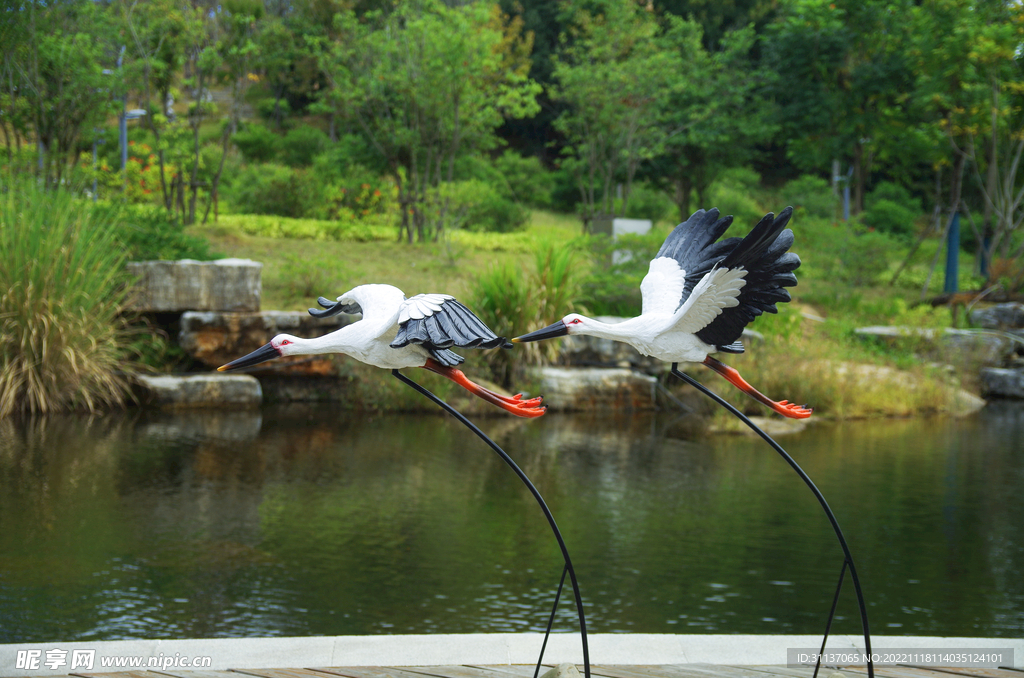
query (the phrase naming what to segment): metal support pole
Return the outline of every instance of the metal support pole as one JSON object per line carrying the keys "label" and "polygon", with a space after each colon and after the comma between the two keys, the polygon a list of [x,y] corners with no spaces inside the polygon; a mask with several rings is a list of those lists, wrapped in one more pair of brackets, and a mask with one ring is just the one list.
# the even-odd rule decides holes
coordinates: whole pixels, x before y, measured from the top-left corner
{"label": "metal support pole", "polygon": [[516,474],[531,492],[547,519],[562,553],[566,571],[572,584],[578,614],[581,636],[585,678],[591,678],[588,640],[582,599],[578,583],[565,542],[550,510],[540,493],[527,476],[507,453],[462,414],[427,389],[403,375],[398,369],[394,369],[391,374],[432,401],[457,419],[488,445]]}
{"label": "metal support pole", "polygon": [[[729,403],[696,380],[678,369],[678,363],[673,363],[671,373],[696,388],[732,413],[764,440],[790,465],[814,494],[830,522],[836,535],[844,554],[858,600],[864,638],[868,678],[874,678],[873,662],[871,654],[870,633],[866,605],[860,583],[850,550],[836,518],[827,503],[823,495],[810,478],[790,455],[772,438]],[[831,627],[831,614],[828,626]],[[843,582],[840,577],[840,587]]]}

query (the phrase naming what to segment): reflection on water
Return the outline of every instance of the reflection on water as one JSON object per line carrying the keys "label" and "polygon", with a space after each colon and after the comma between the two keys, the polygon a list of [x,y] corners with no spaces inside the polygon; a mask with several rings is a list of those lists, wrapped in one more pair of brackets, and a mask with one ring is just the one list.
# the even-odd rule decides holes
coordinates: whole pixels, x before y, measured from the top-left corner
{"label": "reflection on water", "polygon": [[[142,638],[535,631],[543,628],[561,569],[560,553],[540,510],[510,470],[474,436],[449,418],[410,416],[373,417],[340,415],[329,407],[292,406],[237,413],[137,413],[99,418],[67,417],[0,424],[0,643]],[[565,536],[580,580],[591,632],[820,633],[841,563],[841,551],[813,496],[764,442],[747,437],[672,437],[664,432],[686,430],[661,417],[591,418],[548,415],[538,420],[484,419],[479,424],[514,457],[544,494]],[[875,634],[1019,637],[1024,619],[1024,409],[1005,405],[965,420],[935,419],[818,425],[782,442],[822,489],[845,530],[862,580]],[[852,587],[846,586],[835,633],[860,631]],[[560,630],[571,631],[575,616],[567,600],[558,621]]]}

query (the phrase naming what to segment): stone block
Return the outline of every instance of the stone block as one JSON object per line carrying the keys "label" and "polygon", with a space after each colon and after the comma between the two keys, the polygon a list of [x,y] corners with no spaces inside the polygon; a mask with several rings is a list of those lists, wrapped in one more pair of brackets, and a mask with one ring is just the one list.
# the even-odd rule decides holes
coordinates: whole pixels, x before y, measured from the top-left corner
{"label": "stone block", "polygon": [[970,314],[971,324],[988,329],[1007,329],[1024,328],[1024,304],[1016,302],[998,304],[984,308],[973,309]]}
{"label": "stone block", "polygon": [[236,408],[241,407],[258,407],[262,402],[262,390],[258,381],[253,377],[246,375],[201,374],[181,376],[163,375],[136,375],[136,394],[144,405],[165,408],[220,407]]}
{"label": "stone block", "polygon": [[856,334],[890,340],[913,338],[921,340],[942,354],[942,359],[947,360],[961,359],[968,356],[974,364],[996,366],[1001,365],[1013,354],[1015,342],[1011,338],[992,332],[947,328],[934,329],[899,326],[873,326],[854,329]]}
{"label": "stone block", "polygon": [[984,368],[980,374],[983,394],[988,397],[1024,399],[1024,370],[1018,369],[994,368]]}
{"label": "stone block", "polygon": [[[315,318],[306,312],[294,311],[265,311],[257,313],[188,312],[182,314],[178,341],[181,347],[194,359],[212,368],[218,367],[257,349],[278,334],[285,333],[306,338],[318,337],[346,326],[355,317],[344,314],[327,318]],[[266,369],[285,371],[292,374],[329,375],[335,374],[333,359],[329,355],[319,356],[298,356],[280,359],[266,363]]]}
{"label": "stone block", "polygon": [[647,410],[656,408],[656,390],[657,380],[653,377],[620,368],[576,368],[544,367],[538,369],[535,375],[540,383],[545,405],[552,411],[579,411],[613,409],[620,410]]}
{"label": "stone block", "polygon": [[126,267],[137,279],[131,301],[131,309],[143,312],[170,312],[199,311],[254,312],[260,309],[262,263],[244,259],[223,259],[209,262],[190,260],[130,262]]}

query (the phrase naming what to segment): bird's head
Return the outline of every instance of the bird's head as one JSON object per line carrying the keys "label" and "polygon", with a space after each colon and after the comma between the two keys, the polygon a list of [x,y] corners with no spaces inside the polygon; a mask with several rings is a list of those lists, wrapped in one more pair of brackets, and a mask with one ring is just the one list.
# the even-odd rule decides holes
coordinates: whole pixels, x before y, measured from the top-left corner
{"label": "bird's head", "polygon": [[522,343],[537,341],[568,335],[581,334],[585,334],[589,321],[585,316],[573,313],[566,316],[562,319],[544,328],[535,331],[512,339],[513,342]]}
{"label": "bird's head", "polygon": [[281,334],[274,337],[271,341],[247,355],[219,367],[217,371],[228,371],[251,366],[280,357],[301,353],[301,339],[287,334]]}

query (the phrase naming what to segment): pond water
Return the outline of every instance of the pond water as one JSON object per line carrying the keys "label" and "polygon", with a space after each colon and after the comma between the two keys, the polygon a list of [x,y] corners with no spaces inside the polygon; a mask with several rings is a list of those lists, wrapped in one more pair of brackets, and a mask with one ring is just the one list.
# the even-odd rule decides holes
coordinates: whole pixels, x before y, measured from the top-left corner
{"label": "pond water", "polygon": [[[478,439],[448,416],[347,416],[327,407],[289,407],[230,413],[130,413],[99,418],[67,417],[0,423],[0,643],[155,638],[542,631],[562,568],[560,553],[541,511],[513,473]],[[660,416],[594,418],[550,415],[537,420],[483,418],[477,422],[514,457],[543,493],[560,525],[578,573],[590,632],[703,633],[821,633],[842,562],[841,550],[815,499],[788,466],[760,440],[743,436],[668,435],[680,428]],[[821,488],[843,526],[861,577],[874,634],[1020,637],[1024,628],[1024,408],[990,406],[974,417],[821,424],[780,440]],[[859,634],[856,600],[847,578],[834,632]],[[575,630],[571,594],[560,609],[557,631]]]}

